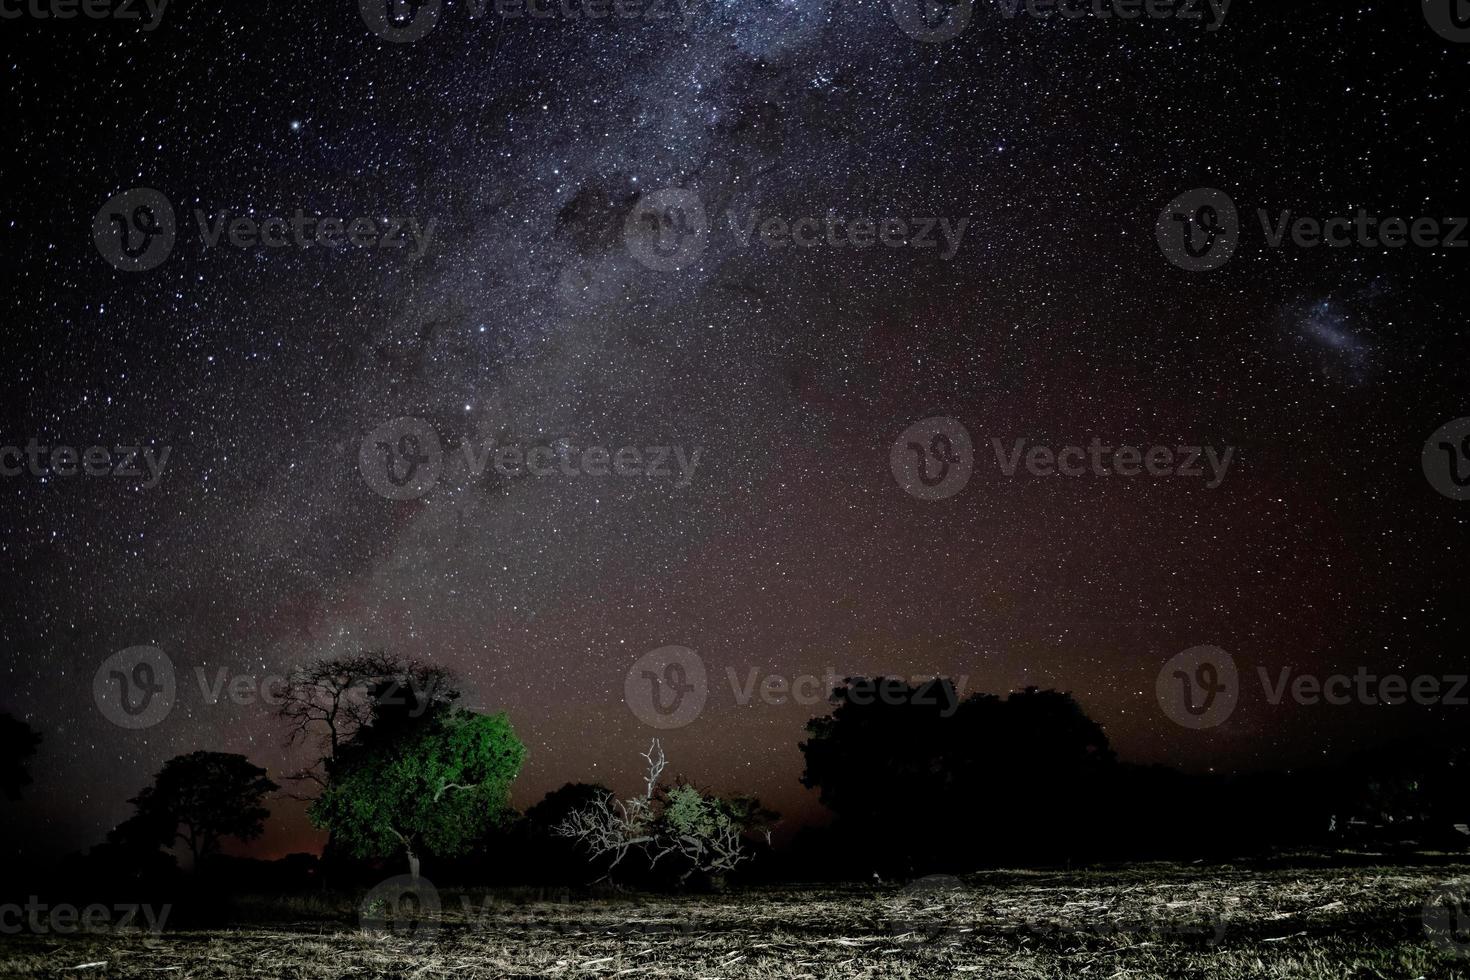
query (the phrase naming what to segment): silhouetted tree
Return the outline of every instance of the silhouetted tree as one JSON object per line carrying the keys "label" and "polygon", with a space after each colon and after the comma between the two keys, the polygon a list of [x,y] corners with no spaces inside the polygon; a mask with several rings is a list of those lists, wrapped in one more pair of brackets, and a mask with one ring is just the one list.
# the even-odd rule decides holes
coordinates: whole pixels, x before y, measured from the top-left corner
{"label": "silhouetted tree", "polygon": [[614,793],[604,785],[578,782],[566,784],[547,793],[542,800],[528,809],[523,817],[532,832],[549,832],[570,815],[612,797]]}
{"label": "silhouetted tree", "polygon": [[1064,859],[1082,852],[1101,816],[1099,791],[1116,763],[1103,731],[1068,694],[1031,688],[1002,698],[978,693],[959,701],[952,684],[943,678],[913,686],[885,678],[850,678],[832,693],[833,713],[808,722],[809,739],[801,744],[806,763],[802,784],[819,789],[821,801],[837,814],[841,830],[864,842],[874,865],[910,873],[994,859]]}
{"label": "silhouetted tree", "polygon": [[568,783],[548,793],[511,824],[493,828],[475,847],[474,860],[457,862],[457,867],[477,875],[480,880],[512,881],[542,885],[583,885],[600,876],[600,870],[589,863],[573,844],[555,834],[555,827],[569,815],[614,794],[606,787],[587,783]]}
{"label": "silhouetted tree", "polygon": [[451,672],[441,667],[378,650],[355,654],[321,658],[292,671],[279,695],[279,713],[289,726],[288,744],[314,744],[317,757],[311,766],[287,778],[325,784],[327,763],[365,728],[384,719],[416,719],[452,704],[459,696]]}
{"label": "silhouetted tree", "polygon": [[151,785],[131,800],[136,812],[109,835],[109,843],[131,849],[168,848],[181,841],[188,847],[196,869],[219,849],[220,840],[229,836],[246,842],[259,836],[269,812],[263,805],[263,798],[280,787],[267,777],[266,770],[252,764],[243,755],[203,751],[198,751],[168,760]]}
{"label": "silhouetted tree", "polygon": [[1447,844],[1462,847],[1470,843],[1470,835],[1454,830],[1470,821],[1470,753],[1463,742],[1441,737],[1398,740],[1353,753],[1333,811],[1335,830],[1344,842]]}
{"label": "silhouetted tree", "polygon": [[26,723],[7,713],[0,713],[0,795],[10,800],[19,800],[21,789],[31,784],[32,780],[27,768],[28,761],[35,753],[42,737]]}

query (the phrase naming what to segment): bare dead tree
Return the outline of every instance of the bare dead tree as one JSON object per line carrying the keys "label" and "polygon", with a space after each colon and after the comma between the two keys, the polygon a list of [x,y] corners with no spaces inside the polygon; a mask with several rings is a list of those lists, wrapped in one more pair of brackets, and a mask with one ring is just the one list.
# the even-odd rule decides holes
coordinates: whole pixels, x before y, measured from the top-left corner
{"label": "bare dead tree", "polygon": [[667,764],[666,757],[659,739],[654,739],[651,744],[650,749],[641,756],[649,763],[645,781],[644,800],[652,800],[657,790],[659,779]]}
{"label": "bare dead tree", "polygon": [[452,675],[443,668],[378,650],[356,654],[318,659],[292,670],[280,694],[278,714],[289,724],[287,745],[317,743],[319,755],[310,766],[286,778],[325,785],[327,764],[338,755],[339,751],[372,721],[385,704],[409,705],[411,710],[425,710],[434,704],[451,702],[456,696]]}
{"label": "bare dead tree", "polygon": [[[552,829],[554,833],[585,848],[593,858],[611,857],[604,880],[610,878],[615,868],[635,849],[644,853],[651,868],[670,855],[677,855],[685,866],[678,880],[682,886],[695,871],[713,874],[730,872],[754,855],[746,848],[744,838],[766,814],[752,800],[744,805],[708,796],[684,782],[666,791],[658,783],[668,761],[657,738],[642,756],[647,764],[644,795],[620,801],[610,795],[573,814]],[[768,843],[770,830],[764,831]]]}
{"label": "bare dead tree", "polygon": [[648,764],[645,779],[645,792],[643,796],[620,800],[610,794],[585,808],[573,813],[552,829],[554,834],[571,840],[587,849],[593,859],[612,856],[606,873],[600,880],[610,879],[613,870],[633,848],[645,848],[655,843],[653,802],[660,776],[667,763],[660,741],[654,738],[649,750],[642,755]]}
{"label": "bare dead tree", "polygon": [[[670,792],[675,796],[687,795],[689,811],[672,831],[660,837],[661,848],[651,855],[650,864],[654,865],[666,855],[677,854],[685,861],[686,868],[679,880],[682,885],[696,870],[711,873],[730,872],[752,856],[744,847],[745,828],[715,800],[705,797],[692,787],[684,786]],[[682,805],[678,800],[670,806]],[[765,836],[769,843],[769,830]]]}

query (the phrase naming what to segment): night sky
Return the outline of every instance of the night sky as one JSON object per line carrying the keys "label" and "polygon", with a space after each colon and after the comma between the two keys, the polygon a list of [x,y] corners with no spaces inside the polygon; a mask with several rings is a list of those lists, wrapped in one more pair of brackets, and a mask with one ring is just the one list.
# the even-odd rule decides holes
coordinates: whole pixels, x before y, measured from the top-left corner
{"label": "night sky", "polygon": [[[1437,493],[1420,466],[1426,439],[1470,410],[1466,250],[1269,247],[1255,214],[1447,216],[1470,214],[1466,183],[1470,46],[1438,35],[1415,2],[1236,3],[1216,30],[1201,22],[1005,19],[980,0],[968,29],[946,42],[917,41],[880,0],[692,0],[684,15],[595,19],[480,16],[449,0],[424,38],[396,43],[372,33],[356,3],[175,3],[158,21],[3,19],[8,117],[4,174],[4,445],[170,447],[161,477],[0,476],[6,586],[0,704],[45,734],[22,818],[46,829],[26,849],[63,851],[97,843],[168,757],[199,748],[243,752],[277,776],[294,764],[268,706],[206,703],[195,672],[270,675],[313,657],[377,647],[441,663],[463,677],[468,706],[508,711],[529,752],[514,798],[523,808],[570,779],[631,788],[649,737],[662,734],[672,769],[714,789],[755,791],[794,827],[823,815],[799,779],[802,726],[819,705],[739,703],[726,674],[966,676],[968,692],[1051,686],[1074,692],[1125,759],[1221,772],[1330,762],[1395,737],[1464,731],[1467,707],[1271,705],[1248,686],[1228,723],[1199,732],[1171,723],[1154,696],[1158,671],[1177,652],[1207,643],[1268,671],[1463,673],[1468,503]],[[1234,447],[1225,479],[1003,475],[991,442],[1086,446]],[[194,211],[207,214],[434,220],[424,248],[207,246]],[[531,447],[676,447],[699,458],[689,479],[662,477],[471,474],[459,447],[491,439]],[[1240,207],[1242,239],[1226,267],[1195,273],[1171,265],[1155,237],[1164,206],[1194,188],[1219,188]],[[709,671],[708,704],[691,724],[659,733],[624,704],[625,678],[640,656],[671,644],[695,651]],[[129,731],[98,710],[92,678],[107,657],[140,644],[162,648],[177,668],[177,701],[158,725]],[[98,249],[93,221],[112,196],[155,188],[176,212],[176,244],[154,269],[119,271]],[[908,492],[889,465],[895,439],[933,416],[958,420],[974,443],[970,481],[944,500]],[[444,444],[437,485],[410,500],[375,493],[364,437],[397,418],[421,419]],[[666,262],[634,207],[666,187],[704,208],[706,235]],[[847,232],[860,219],[934,220],[936,248],[831,242],[827,214]],[[255,854],[318,846],[297,802],[281,800]],[[766,245],[759,222],[817,218],[810,247]],[[965,231],[950,255],[937,218]]]}

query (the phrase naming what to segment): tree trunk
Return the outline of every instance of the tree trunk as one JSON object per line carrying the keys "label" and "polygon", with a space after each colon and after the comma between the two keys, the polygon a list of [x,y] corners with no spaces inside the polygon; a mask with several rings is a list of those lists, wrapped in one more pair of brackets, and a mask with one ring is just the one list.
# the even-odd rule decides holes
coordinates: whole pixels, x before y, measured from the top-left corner
{"label": "tree trunk", "polygon": [[413,849],[411,844],[406,843],[405,848],[410,870],[410,877],[416,885],[420,877],[420,859]]}

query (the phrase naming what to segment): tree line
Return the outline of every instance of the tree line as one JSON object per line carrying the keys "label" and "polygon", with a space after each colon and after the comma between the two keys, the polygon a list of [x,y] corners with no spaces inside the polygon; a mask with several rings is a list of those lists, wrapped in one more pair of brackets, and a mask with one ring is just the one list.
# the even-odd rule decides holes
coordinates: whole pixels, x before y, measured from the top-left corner
{"label": "tree line", "polygon": [[[751,796],[717,794],[665,774],[670,763],[656,738],[643,754],[641,790],[624,799],[597,783],[567,783],[521,814],[511,806],[511,789],[526,755],[507,715],[465,710],[453,674],[435,665],[379,651],[317,660],[291,673],[278,713],[289,743],[310,748],[311,764],[282,777],[329,839],[322,857],[287,861],[292,875],[348,884],[396,869],[416,879],[429,861],[436,879],[581,884],[598,881],[658,887],[719,887],[736,877],[865,878],[966,871],[989,865],[1051,865],[1145,858],[1230,858],[1294,846],[1453,847],[1470,844],[1470,754],[1464,745],[1393,747],[1354,760],[1350,770],[1206,777],[1119,761],[1102,729],[1068,693],[1033,688],[1003,696],[975,693],[961,700],[946,678],[917,684],[885,678],[851,678],[831,692],[829,712],[806,724],[801,780],[835,817],[828,826],[803,829],[783,856],[773,852],[770,833],[780,818]],[[193,876],[240,874],[241,864],[221,857],[222,841],[258,839],[270,814],[265,801],[283,788],[242,755],[197,750],[171,759],[130,802],[134,811],[87,856],[87,872],[123,882],[157,881],[179,873],[174,853],[187,854]],[[0,714],[0,794],[15,800],[32,779],[26,767],[41,738],[21,721]],[[859,694],[881,684],[899,696],[872,699]]]}

